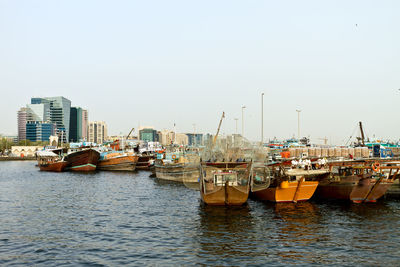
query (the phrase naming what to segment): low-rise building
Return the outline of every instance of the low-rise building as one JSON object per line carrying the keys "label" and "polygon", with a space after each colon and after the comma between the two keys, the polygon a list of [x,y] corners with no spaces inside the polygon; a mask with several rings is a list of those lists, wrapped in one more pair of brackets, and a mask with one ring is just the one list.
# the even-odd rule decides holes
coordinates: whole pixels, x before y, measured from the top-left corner
{"label": "low-rise building", "polygon": [[41,146],[12,146],[11,149],[11,153],[13,156],[20,157],[34,157],[36,152],[41,150],[45,147]]}

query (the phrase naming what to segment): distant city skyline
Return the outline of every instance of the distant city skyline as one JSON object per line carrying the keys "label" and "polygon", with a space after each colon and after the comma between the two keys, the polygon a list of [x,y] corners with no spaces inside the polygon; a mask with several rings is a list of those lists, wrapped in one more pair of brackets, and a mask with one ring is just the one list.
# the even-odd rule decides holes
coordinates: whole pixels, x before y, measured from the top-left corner
{"label": "distant city skyline", "polygon": [[242,106],[247,106],[244,110],[244,136],[257,142],[261,135],[261,94],[264,93],[264,139],[298,137],[298,115],[296,110],[300,110],[300,136],[310,136],[313,142],[323,143],[325,136],[331,144],[343,144],[356,133],[358,122],[362,121],[368,137],[398,140],[400,136],[400,122],[398,109],[400,81],[400,38],[398,34],[400,1],[323,1],[287,1],[283,2],[263,1],[205,1],[199,2],[175,1],[117,1],[112,3],[104,1],[0,1],[0,92],[5,96],[0,107],[0,134],[17,135],[17,111],[34,97],[62,96],[73,101],[74,105],[90,110],[90,121],[106,121],[109,135],[128,133],[133,126],[136,130],[139,125],[152,125],[158,130],[177,128],[177,132],[194,132],[215,134],[222,112],[226,114],[220,134],[231,134],[236,132],[236,117],[240,133],[242,124]]}

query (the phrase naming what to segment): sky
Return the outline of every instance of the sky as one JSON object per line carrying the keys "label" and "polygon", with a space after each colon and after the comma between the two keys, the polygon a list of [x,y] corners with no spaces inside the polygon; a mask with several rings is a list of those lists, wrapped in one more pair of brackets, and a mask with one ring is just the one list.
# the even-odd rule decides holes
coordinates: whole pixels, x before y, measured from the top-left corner
{"label": "sky", "polygon": [[227,1],[89,1],[34,1],[0,0],[0,134],[17,135],[17,110],[30,102],[31,97],[63,96],[71,100],[72,104],[89,110],[89,121],[100,120],[107,122],[109,134],[127,134],[133,126],[148,125],[160,130],[173,128],[175,122],[177,132],[192,132],[215,133],[223,110],[226,115],[222,125],[221,134],[236,133],[235,117],[238,119],[238,133],[241,133],[244,120],[244,135],[253,141],[261,140],[261,94],[264,93],[264,141],[275,137],[282,139],[298,135],[298,116],[296,109],[300,110],[300,134],[311,138],[314,143],[322,143],[325,136],[330,144],[343,144],[352,136],[357,135],[357,123],[362,120],[368,138],[399,140],[400,136],[399,100],[400,94],[400,1],[269,1],[265,0]]}

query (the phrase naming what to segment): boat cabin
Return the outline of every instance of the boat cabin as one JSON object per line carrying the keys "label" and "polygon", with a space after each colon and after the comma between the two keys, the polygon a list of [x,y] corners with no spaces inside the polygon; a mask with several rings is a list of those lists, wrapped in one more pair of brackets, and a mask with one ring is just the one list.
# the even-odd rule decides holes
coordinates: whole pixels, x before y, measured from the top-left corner
{"label": "boat cabin", "polygon": [[226,182],[228,182],[228,185],[231,186],[236,186],[240,183],[238,183],[238,178],[237,173],[233,171],[228,171],[230,172],[215,172],[213,176],[213,181],[216,186],[225,186]]}

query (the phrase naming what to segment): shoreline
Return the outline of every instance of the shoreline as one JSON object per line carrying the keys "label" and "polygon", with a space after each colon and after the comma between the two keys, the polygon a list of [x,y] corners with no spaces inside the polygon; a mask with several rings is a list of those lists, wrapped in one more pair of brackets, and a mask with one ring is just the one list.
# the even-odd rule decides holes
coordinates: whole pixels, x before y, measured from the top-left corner
{"label": "shoreline", "polygon": [[34,157],[0,157],[0,161],[35,161],[38,160]]}

